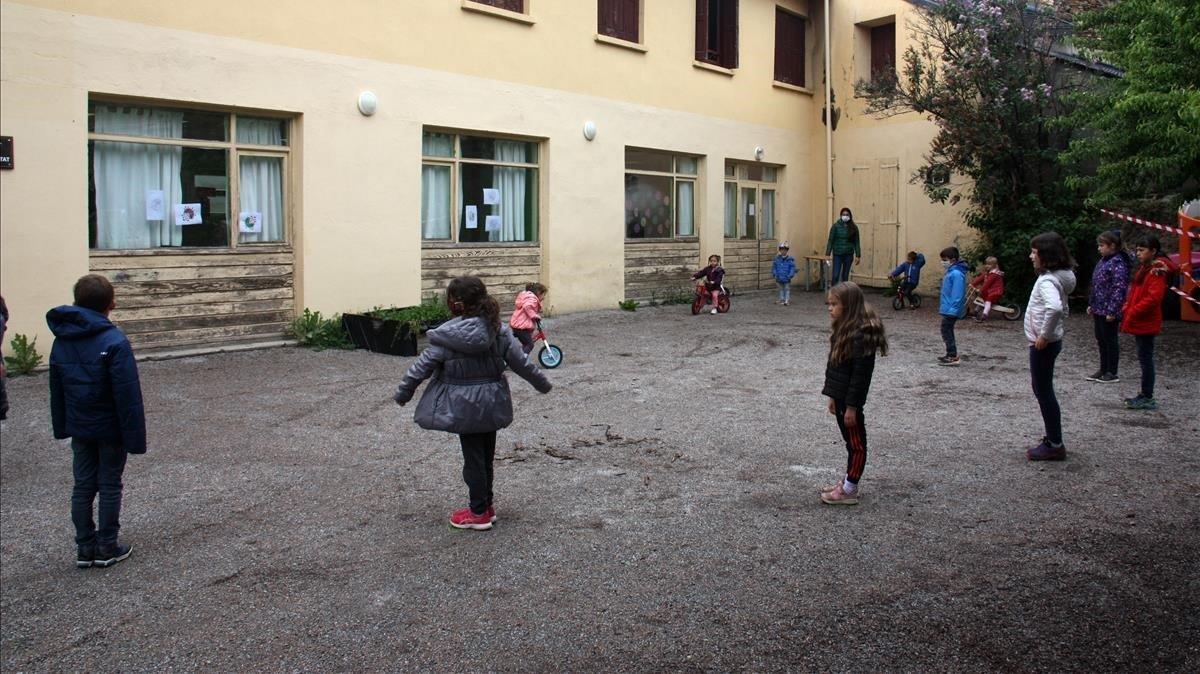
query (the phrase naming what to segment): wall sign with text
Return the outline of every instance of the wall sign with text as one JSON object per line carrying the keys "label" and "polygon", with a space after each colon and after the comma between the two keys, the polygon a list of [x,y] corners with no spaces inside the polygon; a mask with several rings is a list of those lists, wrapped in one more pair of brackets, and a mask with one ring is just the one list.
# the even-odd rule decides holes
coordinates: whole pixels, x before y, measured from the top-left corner
{"label": "wall sign with text", "polygon": [[0,169],[14,169],[13,146],[13,137],[9,136],[0,136]]}

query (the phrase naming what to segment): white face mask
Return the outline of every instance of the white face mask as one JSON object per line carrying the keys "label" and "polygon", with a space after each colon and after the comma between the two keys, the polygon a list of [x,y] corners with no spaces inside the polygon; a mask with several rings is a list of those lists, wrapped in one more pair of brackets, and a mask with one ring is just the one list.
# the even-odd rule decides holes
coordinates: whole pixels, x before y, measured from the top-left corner
{"label": "white face mask", "polygon": [[951,266],[952,262],[948,260],[941,260],[941,264],[943,268],[943,269],[947,269]]}
{"label": "white face mask", "polygon": [[842,214],[840,219],[844,222],[849,222],[851,218],[849,215]]}

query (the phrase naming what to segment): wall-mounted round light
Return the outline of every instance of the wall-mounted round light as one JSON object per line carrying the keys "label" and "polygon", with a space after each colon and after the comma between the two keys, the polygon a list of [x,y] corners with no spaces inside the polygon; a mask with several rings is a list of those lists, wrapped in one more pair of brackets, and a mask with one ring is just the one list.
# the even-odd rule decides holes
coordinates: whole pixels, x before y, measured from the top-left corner
{"label": "wall-mounted round light", "polygon": [[596,123],[590,120],[583,125],[583,134],[586,140],[591,141],[595,138],[597,131]]}
{"label": "wall-mounted round light", "polygon": [[372,91],[364,91],[359,94],[357,105],[358,109],[363,116],[371,116],[376,112],[378,103],[377,97]]}
{"label": "wall-mounted round light", "polygon": [[756,146],[754,150],[754,156],[757,161],[762,161],[765,154],[764,148],[760,146]]}

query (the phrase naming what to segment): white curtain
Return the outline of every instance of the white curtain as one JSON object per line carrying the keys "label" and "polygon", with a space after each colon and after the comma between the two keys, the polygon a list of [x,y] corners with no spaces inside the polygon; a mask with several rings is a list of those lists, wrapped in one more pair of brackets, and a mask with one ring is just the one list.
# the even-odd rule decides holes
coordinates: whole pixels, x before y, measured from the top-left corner
{"label": "white curtain", "polygon": [[[283,173],[283,158],[278,156],[265,156],[245,155],[240,157],[239,211],[262,213],[262,231],[255,233],[239,233],[239,243],[284,241],[284,210],[282,185]],[[278,120],[245,118],[239,117],[237,121],[237,139],[239,143],[262,145],[282,145],[282,123]]]}
{"label": "white curtain", "polygon": [[451,170],[449,166],[439,165],[422,165],[422,190],[421,211],[422,239],[449,239],[451,223],[450,208]]}
{"label": "white curtain", "polygon": [[[500,191],[499,214],[502,220],[501,230],[488,232],[490,241],[525,241],[526,195],[527,180],[525,168],[505,167],[495,167],[495,185]],[[511,162],[526,162],[526,142],[495,141],[496,152],[495,160]]]}
{"label": "white curtain", "polygon": [[[181,169],[183,148],[174,146],[96,141],[93,146],[93,170],[95,185],[97,228],[97,249],[135,249],[182,245],[182,228],[174,224],[173,205],[182,201]],[[143,108],[124,108],[101,105],[95,108],[94,128],[96,133],[129,135],[158,138],[182,138],[183,112]],[[147,190],[162,190],[164,203],[162,220],[147,220]]]}
{"label": "white curtain", "polygon": [[694,183],[687,181],[679,181],[676,183],[677,189],[676,202],[677,236],[695,236],[694,217]]}
{"label": "white curtain", "polygon": [[737,188],[736,183],[725,183],[724,216],[724,236],[730,238],[735,238],[737,235],[737,220],[736,216],[737,208]]}
{"label": "white curtain", "polygon": [[772,190],[763,190],[761,194],[762,201],[760,211],[760,221],[763,239],[775,239],[775,192]]}

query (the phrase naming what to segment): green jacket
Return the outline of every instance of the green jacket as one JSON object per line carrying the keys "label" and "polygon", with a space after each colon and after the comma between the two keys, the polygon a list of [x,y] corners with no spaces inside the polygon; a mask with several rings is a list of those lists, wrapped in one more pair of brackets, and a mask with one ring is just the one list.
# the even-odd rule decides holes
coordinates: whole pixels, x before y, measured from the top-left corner
{"label": "green jacket", "polygon": [[861,235],[853,240],[855,241],[850,241],[850,236],[849,227],[839,219],[833,223],[830,230],[826,248],[826,255],[842,255],[853,253],[855,257],[861,257],[860,241]]}

